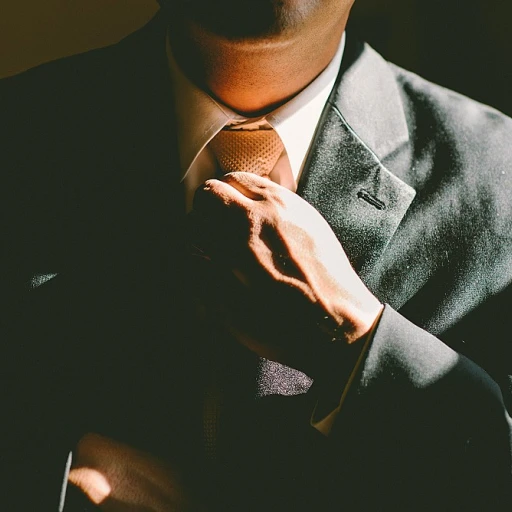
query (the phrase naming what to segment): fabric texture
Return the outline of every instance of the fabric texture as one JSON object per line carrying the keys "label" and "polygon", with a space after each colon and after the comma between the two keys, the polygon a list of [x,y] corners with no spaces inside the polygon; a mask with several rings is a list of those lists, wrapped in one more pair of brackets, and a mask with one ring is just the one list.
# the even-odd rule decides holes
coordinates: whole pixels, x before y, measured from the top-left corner
{"label": "fabric texture", "polygon": [[[2,141],[2,239],[7,250],[1,253],[2,404],[5,430],[0,470],[3,476],[2,505],[9,511],[57,510],[68,453],[85,432],[97,432],[151,453],[179,467],[190,487],[216,511],[349,510],[436,510],[509,511],[511,500],[511,381],[510,308],[512,293],[511,121],[499,112],[432,84],[385,61],[369,47],[348,36],[342,68],[323,114],[296,191],[326,218],[364,282],[387,307],[376,330],[375,337],[328,436],[321,435],[309,422],[318,394],[336,396],[342,354],[333,353],[329,368],[314,381],[296,370],[258,358],[226,336],[218,326],[193,315],[194,286],[219,285],[213,272],[191,273],[173,100],[169,88],[164,22],[158,16],[143,29],[114,46],[54,62],[0,82]],[[204,444],[203,400],[212,364],[225,390],[216,461],[208,460]]]}
{"label": "fabric texture", "polygon": [[268,177],[276,164],[284,149],[284,145],[275,130],[237,130],[221,130],[211,142],[212,148],[223,173],[246,171],[264,177]]}

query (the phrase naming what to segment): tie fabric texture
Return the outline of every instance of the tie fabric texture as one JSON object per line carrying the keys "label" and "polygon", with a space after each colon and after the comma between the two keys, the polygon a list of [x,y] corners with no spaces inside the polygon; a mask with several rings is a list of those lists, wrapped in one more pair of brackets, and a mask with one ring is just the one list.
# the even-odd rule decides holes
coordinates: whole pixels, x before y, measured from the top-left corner
{"label": "tie fabric texture", "polygon": [[284,149],[283,143],[276,131],[271,129],[246,130],[240,129],[222,129],[211,142],[211,146],[223,173],[242,171],[249,172],[262,176],[268,177],[278,160]]}

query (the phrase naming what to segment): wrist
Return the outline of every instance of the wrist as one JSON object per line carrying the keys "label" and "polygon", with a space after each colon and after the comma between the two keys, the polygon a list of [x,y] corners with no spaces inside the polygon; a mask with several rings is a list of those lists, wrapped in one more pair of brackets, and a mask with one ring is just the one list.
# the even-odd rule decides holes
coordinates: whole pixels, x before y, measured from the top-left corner
{"label": "wrist", "polygon": [[355,366],[358,360],[369,345],[382,315],[385,306],[379,303],[371,315],[352,325],[348,328],[346,323],[336,323],[325,318],[319,327],[324,337],[323,349],[319,351],[315,366],[315,372],[312,376],[314,380],[344,382]]}
{"label": "wrist", "polygon": [[318,329],[323,333],[327,341],[331,344],[343,344],[350,345],[357,343],[364,342],[374,328],[381,316],[385,306],[373,296],[363,304],[353,308],[341,307],[335,309],[336,313],[332,315],[325,315],[317,324]]}

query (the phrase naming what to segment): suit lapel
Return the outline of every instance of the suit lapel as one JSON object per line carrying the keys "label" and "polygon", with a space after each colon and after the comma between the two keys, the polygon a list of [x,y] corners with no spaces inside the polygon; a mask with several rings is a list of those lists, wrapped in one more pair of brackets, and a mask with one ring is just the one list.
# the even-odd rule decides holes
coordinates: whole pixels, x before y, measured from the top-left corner
{"label": "suit lapel", "polygon": [[415,190],[388,170],[381,161],[408,143],[408,134],[404,111],[394,77],[385,61],[369,47],[354,43],[346,52],[337,85],[330,97],[299,185],[298,193],[318,210],[328,222],[342,244],[351,262],[363,279],[368,278],[376,262],[386,247],[406,213],[415,196]]}

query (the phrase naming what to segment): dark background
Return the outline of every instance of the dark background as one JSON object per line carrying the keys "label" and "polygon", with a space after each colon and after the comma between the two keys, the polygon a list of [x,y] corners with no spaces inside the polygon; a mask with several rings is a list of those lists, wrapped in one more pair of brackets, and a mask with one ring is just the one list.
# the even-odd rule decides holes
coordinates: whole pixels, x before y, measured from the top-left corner
{"label": "dark background", "polygon": [[495,107],[512,116],[512,61],[511,57],[512,43],[512,0],[356,0],[352,20],[358,31],[388,59],[433,81]]}
{"label": "dark background", "polygon": [[[356,0],[352,20],[353,27],[388,59],[434,81],[496,107],[512,116],[512,68],[510,64],[512,5],[512,0]],[[39,63],[112,43],[144,24],[157,9],[156,0],[26,0],[0,0],[0,76],[14,74]]]}

